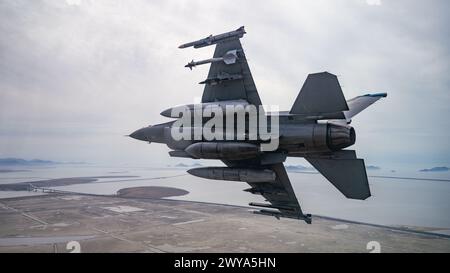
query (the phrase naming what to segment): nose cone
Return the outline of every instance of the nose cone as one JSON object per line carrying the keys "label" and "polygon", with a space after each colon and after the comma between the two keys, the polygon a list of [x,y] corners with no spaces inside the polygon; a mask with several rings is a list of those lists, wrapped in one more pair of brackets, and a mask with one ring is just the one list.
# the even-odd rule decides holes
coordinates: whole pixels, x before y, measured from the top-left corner
{"label": "nose cone", "polygon": [[[202,143],[196,143],[189,145],[185,150],[186,153],[195,158],[197,158],[197,159],[201,157],[202,145]],[[199,176],[195,174],[191,173],[190,174],[197,176]],[[193,172],[196,169],[192,169]]]}
{"label": "nose cone", "polygon": [[135,139],[148,142],[165,143],[165,139],[164,132],[165,124],[160,124],[158,125],[150,126],[142,128],[138,130],[137,130],[131,134],[129,136]]}
{"label": "nose cone", "polygon": [[194,176],[200,177],[204,177],[203,178],[207,176],[207,171],[205,171],[205,168],[195,168],[187,170],[188,173]]}
{"label": "nose cone", "polygon": [[145,133],[145,132],[147,128],[142,128],[137,130],[131,134],[130,133],[130,137],[131,137],[138,140],[145,141],[149,141]]}
{"label": "nose cone", "polygon": [[160,113],[162,116],[171,118],[172,116],[172,109],[174,108],[170,108],[168,109],[167,109],[163,111]]}

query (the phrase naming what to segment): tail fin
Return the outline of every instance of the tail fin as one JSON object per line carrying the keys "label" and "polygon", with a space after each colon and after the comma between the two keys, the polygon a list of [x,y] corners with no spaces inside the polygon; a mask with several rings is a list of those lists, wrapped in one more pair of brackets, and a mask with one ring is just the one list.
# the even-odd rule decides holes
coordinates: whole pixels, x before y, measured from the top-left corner
{"label": "tail fin", "polygon": [[306,157],[305,159],[319,171],[323,175],[342,193],[348,198],[355,199],[364,200],[371,196],[368,180],[365,167],[364,160],[356,158],[355,151],[349,150],[341,150],[343,151],[336,152],[332,155],[328,157]]}
{"label": "tail fin", "polygon": [[290,114],[307,115],[316,115],[326,113],[334,113],[349,110],[348,106],[338,80],[336,76],[327,72],[323,72],[321,73],[309,74],[303,86],[290,111]]}
{"label": "tail fin", "polygon": [[352,117],[354,117],[355,116],[368,107],[377,101],[382,98],[387,97],[387,93],[378,93],[376,94],[368,94],[356,97],[351,99],[347,101],[348,107],[349,105],[349,110],[344,112],[344,114],[348,122]]}
{"label": "tail fin", "polygon": [[[290,114],[298,115],[321,116],[324,114],[341,114],[343,120],[333,120],[338,123],[349,123],[352,117],[353,117],[378,100],[388,95],[386,93],[368,94],[356,97],[347,101],[346,101],[337,77],[331,73],[325,72],[320,73],[309,74],[300,91],[290,111]],[[343,119],[345,115],[345,120]]]}

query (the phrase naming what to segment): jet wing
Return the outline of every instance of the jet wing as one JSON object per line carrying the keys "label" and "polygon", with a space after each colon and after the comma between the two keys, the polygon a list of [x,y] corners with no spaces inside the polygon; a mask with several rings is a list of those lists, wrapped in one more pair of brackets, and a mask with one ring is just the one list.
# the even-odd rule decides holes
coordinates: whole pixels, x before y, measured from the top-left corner
{"label": "jet wing", "polygon": [[[275,182],[269,182],[247,183],[252,187],[244,191],[246,191],[255,194],[260,194],[270,203],[251,203],[248,205],[255,207],[264,208],[253,212],[255,213],[264,215],[273,216],[279,219],[281,217],[305,220],[309,225],[311,222],[311,215],[304,215],[293,189],[283,163],[275,163],[277,164],[260,166],[258,168],[263,168],[270,169],[276,173],[276,178]],[[243,161],[224,161],[226,165],[231,167],[242,166],[248,167],[248,164],[254,164],[254,162],[251,163]]]}
{"label": "jet wing", "polygon": [[207,79],[201,83],[205,84],[202,100],[203,103],[220,101],[241,100],[245,100],[251,104],[258,106],[262,105],[253,79],[241,44],[238,37],[231,39],[227,39],[216,44],[213,60],[215,58],[223,58],[226,54],[231,52],[237,56],[237,58],[231,62],[220,61],[212,62],[210,68]]}

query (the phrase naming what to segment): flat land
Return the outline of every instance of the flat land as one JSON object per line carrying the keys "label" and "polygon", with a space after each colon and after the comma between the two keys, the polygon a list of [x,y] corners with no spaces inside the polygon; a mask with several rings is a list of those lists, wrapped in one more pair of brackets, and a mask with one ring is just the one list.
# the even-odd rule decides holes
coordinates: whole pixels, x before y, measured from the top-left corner
{"label": "flat land", "polygon": [[[381,252],[450,252],[450,238],[435,235],[386,227],[361,224],[313,216],[313,225],[308,225],[301,221],[286,219],[277,220],[272,217],[251,214],[247,208],[195,202],[142,198],[131,198],[61,194],[4,199],[0,200],[0,252],[69,252],[71,241],[79,242],[81,252],[368,252],[367,247],[368,242],[375,241],[381,245]],[[125,195],[130,194],[134,190],[128,190]]]}
{"label": "flat land", "polygon": [[118,191],[117,195],[124,198],[136,198],[143,199],[147,198],[151,199],[169,197],[176,196],[180,196],[188,194],[189,192],[185,190],[176,188],[166,187],[144,186],[146,187],[139,187],[125,188]]}

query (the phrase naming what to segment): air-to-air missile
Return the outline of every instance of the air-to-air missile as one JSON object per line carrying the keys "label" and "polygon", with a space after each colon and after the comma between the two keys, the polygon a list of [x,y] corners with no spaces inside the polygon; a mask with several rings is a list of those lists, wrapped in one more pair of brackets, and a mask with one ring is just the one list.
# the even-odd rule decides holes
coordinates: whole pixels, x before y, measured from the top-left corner
{"label": "air-to-air missile", "polygon": [[295,216],[288,214],[282,213],[278,211],[262,209],[263,210],[257,210],[252,212],[255,214],[270,216],[276,217],[277,219],[284,218],[299,219],[303,220],[309,224],[311,224],[311,214],[310,214]]}
{"label": "air-to-air missile", "polygon": [[216,85],[220,84],[223,82],[243,79],[243,76],[240,74],[231,74],[224,72],[219,72],[215,77],[209,78],[201,82],[199,82],[199,84]]}
{"label": "air-to-air missile", "polygon": [[188,170],[187,172],[192,175],[203,178],[217,180],[238,181],[242,182],[255,183],[260,183],[275,182],[276,178],[276,174],[272,170],[266,169],[252,169],[240,168],[218,167],[203,167],[201,168],[196,168]]}
{"label": "air-to-air missile", "polygon": [[186,65],[184,66],[192,70],[192,68],[198,65],[201,65],[215,62],[219,62],[223,61],[224,63],[228,65],[233,64],[235,63],[238,57],[237,54],[237,50],[231,50],[227,52],[221,57],[213,58],[199,61],[195,61],[193,60]]}
{"label": "air-to-air missile", "polygon": [[228,32],[218,35],[211,35],[203,39],[180,45],[179,48],[185,48],[193,46],[195,48],[199,48],[212,45],[225,40],[230,39],[242,38],[245,33],[246,33],[243,25],[241,27],[233,31]]}

